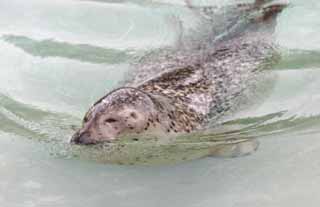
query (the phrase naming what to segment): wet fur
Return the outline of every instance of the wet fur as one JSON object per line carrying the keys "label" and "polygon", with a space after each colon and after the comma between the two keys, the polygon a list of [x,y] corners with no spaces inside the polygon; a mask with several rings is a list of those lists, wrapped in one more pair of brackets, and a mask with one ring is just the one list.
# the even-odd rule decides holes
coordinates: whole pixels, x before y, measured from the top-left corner
{"label": "wet fur", "polygon": [[[121,94],[114,99],[110,98],[113,94],[117,94],[118,88],[97,101],[85,116],[83,126],[95,126],[94,120],[98,114],[102,114],[112,110],[111,103],[120,107],[137,102],[138,95],[150,101],[144,105],[149,109],[140,111],[147,121],[143,122],[144,128],[131,130],[129,125],[124,133],[141,133],[152,130],[159,130],[165,133],[187,133],[205,128],[208,124],[222,115],[237,105],[237,101],[250,85],[257,82],[259,73],[274,63],[279,57],[274,43],[273,34],[277,15],[286,5],[277,4],[263,8],[263,1],[256,1],[256,4],[250,4],[231,6],[233,13],[227,22],[222,22],[216,28],[209,31],[206,37],[198,39],[191,36],[185,36],[184,42],[188,41],[192,43],[190,48],[189,44],[181,45],[176,49],[168,49],[156,55],[150,55],[145,57],[135,66],[135,70],[131,72],[132,78],[127,80],[123,88],[119,89],[129,92],[121,98]],[[207,23],[212,23],[210,9],[205,10]],[[80,137],[85,130],[81,130],[73,137]],[[203,10],[195,10],[201,13]],[[88,124],[91,120],[92,124]]]}

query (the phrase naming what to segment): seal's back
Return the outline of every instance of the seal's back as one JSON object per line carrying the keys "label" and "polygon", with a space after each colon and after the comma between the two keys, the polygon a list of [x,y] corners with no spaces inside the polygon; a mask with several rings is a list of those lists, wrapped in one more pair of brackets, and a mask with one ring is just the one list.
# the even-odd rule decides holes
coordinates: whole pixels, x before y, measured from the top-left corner
{"label": "seal's back", "polygon": [[[135,67],[132,78],[126,84],[126,86],[136,87],[151,94],[168,98],[177,107],[183,108],[188,113],[196,113],[199,120],[205,121],[216,118],[234,106],[238,97],[251,85],[257,80],[257,76],[263,69],[267,69],[278,60],[279,56],[277,53],[273,35],[276,23],[276,17],[288,4],[279,4],[272,2],[265,4],[261,1],[257,1],[253,4],[232,6],[227,10],[232,18],[227,22],[220,24],[219,30],[213,30],[206,35],[215,35],[215,37],[208,38],[206,43],[201,39],[197,41],[191,38],[192,34],[183,41],[193,41],[191,48],[183,47],[176,49],[165,49],[159,54],[146,56]],[[213,22],[211,18],[206,24],[202,24],[201,27],[206,27]],[[216,17],[217,13],[213,13],[212,16]]]}

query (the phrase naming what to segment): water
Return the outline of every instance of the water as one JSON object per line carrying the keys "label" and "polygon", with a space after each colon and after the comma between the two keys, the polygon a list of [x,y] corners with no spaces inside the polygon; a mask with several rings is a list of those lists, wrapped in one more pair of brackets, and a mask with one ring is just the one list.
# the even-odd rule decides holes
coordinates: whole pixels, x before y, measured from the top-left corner
{"label": "water", "polygon": [[[178,15],[190,28],[194,24],[192,12],[181,7],[181,1],[91,1],[59,0],[55,1],[39,0],[21,1],[17,0],[7,1],[1,0],[0,5],[0,52],[0,206],[7,207],[60,206],[190,206],[194,207],[221,206],[317,206],[320,200],[316,195],[319,191],[320,173],[319,149],[320,103],[319,91],[320,87],[320,39],[319,34],[320,3],[315,0],[304,1],[300,0],[291,0],[292,6],[281,15],[276,33],[284,58],[270,73],[278,77],[267,86],[269,95],[250,106],[224,118],[225,126],[240,130],[240,134],[258,137],[261,144],[259,150],[251,156],[232,159],[205,158],[173,165],[155,166],[126,166],[101,164],[95,153],[100,152],[95,149],[69,149],[67,142],[88,107],[122,79],[129,68],[129,62],[143,51],[172,44],[177,37],[177,25],[172,21],[170,14]],[[212,1],[216,4],[220,1]]]}

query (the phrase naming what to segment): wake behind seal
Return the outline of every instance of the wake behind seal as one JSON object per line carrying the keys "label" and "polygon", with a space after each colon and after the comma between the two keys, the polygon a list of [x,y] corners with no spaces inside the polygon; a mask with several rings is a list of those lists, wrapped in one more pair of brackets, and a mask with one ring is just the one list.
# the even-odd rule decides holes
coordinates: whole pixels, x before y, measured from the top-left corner
{"label": "wake behind seal", "polygon": [[125,135],[136,134],[152,134],[161,137],[193,132],[205,129],[208,124],[236,106],[238,99],[253,81],[257,81],[257,76],[275,62],[278,56],[273,36],[277,16],[288,4],[258,0],[254,3],[238,6],[234,10],[237,15],[232,22],[225,22],[225,26],[215,40],[191,50],[181,48],[171,55],[160,55],[141,62],[131,74],[131,79],[126,81],[124,85],[110,92],[95,103],[84,116],[82,128],[75,133],[70,141],[76,144],[93,144],[118,139]]}

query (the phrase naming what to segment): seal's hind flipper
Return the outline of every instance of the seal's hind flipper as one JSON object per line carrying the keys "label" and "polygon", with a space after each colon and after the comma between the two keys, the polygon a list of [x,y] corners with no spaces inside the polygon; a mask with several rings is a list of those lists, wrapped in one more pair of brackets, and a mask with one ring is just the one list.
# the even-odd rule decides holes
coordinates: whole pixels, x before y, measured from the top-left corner
{"label": "seal's hind flipper", "polygon": [[[286,7],[289,5],[289,1],[267,0],[255,0],[255,2],[253,3],[244,3],[236,4],[234,7],[230,6],[225,8],[229,8],[228,13],[240,13],[238,14],[249,12],[260,10],[262,10],[262,18],[259,20],[266,20],[273,16],[274,16],[279,13]],[[185,0],[185,2],[186,6],[192,10],[197,14],[205,19],[214,20],[217,14],[220,12],[221,8],[218,6],[196,6],[192,4],[191,0]]]}
{"label": "seal's hind flipper", "polygon": [[282,12],[289,4],[289,2],[285,1],[271,1],[269,0],[268,3],[261,4],[260,13],[255,20],[257,22],[267,22],[276,18],[278,14]]}
{"label": "seal's hind flipper", "polygon": [[251,154],[256,151],[259,145],[259,143],[257,140],[253,139],[249,140],[248,140],[237,143],[234,143],[216,146],[210,150],[210,156],[215,157],[219,157],[228,158],[245,156]]}

